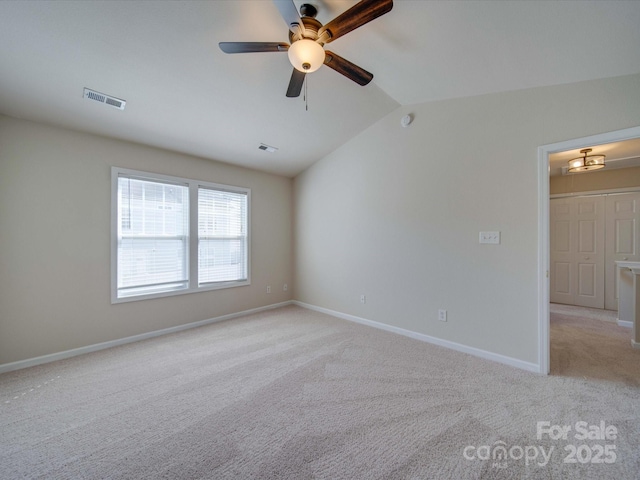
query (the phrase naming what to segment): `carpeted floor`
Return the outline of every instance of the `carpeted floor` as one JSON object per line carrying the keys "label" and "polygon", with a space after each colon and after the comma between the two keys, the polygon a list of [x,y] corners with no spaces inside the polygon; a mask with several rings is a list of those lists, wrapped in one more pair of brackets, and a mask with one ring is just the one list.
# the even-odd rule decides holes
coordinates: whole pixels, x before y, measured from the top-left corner
{"label": "carpeted floor", "polygon": [[568,305],[551,303],[550,306],[550,313],[555,316],[560,315],[571,317],[575,317],[588,320],[600,320],[604,322],[615,323],[617,324],[617,311]]}
{"label": "carpeted floor", "polygon": [[[638,479],[640,467],[640,351],[631,350],[628,329],[568,312],[552,314],[552,376],[542,376],[292,306],[23,370],[0,375],[0,478],[232,479]],[[575,439],[582,421],[595,435],[602,422],[617,429],[616,438],[602,439]],[[553,435],[562,425],[571,427],[566,440],[537,435],[537,422],[546,422]]]}
{"label": "carpeted floor", "polygon": [[552,304],[550,309],[551,313],[551,374],[580,378],[601,379],[607,381],[631,385],[640,386],[640,350],[634,350],[631,346],[631,328],[617,326],[617,312],[605,310]]}

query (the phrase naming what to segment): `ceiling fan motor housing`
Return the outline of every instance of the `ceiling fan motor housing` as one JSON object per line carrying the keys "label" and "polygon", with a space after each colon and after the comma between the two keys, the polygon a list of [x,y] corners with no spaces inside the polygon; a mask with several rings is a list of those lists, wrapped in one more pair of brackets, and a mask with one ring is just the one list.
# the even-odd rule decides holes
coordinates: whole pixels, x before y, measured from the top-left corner
{"label": "ceiling fan motor housing", "polygon": [[303,38],[299,33],[294,33],[289,30],[289,39],[292,44],[296,41],[306,38],[315,41],[318,39],[318,30],[323,26],[319,21],[312,17],[306,16],[302,16],[301,19],[304,25],[305,34]]}

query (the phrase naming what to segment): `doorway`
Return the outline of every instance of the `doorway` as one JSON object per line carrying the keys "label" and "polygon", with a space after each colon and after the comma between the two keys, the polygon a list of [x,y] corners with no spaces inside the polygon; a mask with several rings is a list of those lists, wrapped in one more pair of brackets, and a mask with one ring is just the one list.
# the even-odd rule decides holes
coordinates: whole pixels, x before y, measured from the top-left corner
{"label": "doorway", "polygon": [[538,362],[540,373],[549,374],[550,370],[550,277],[550,192],[549,179],[550,165],[549,158],[551,154],[560,152],[640,138],[640,126],[628,129],[622,130],[545,145],[538,148],[538,306],[538,331],[539,329],[538,340],[539,347]]}

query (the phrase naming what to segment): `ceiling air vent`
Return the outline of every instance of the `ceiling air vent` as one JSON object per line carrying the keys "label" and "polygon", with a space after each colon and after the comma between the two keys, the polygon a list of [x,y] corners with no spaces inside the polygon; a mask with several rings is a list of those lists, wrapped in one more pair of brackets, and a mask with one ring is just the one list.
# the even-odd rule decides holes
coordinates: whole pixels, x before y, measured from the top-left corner
{"label": "ceiling air vent", "polygon": [[261,150],[268,151],[266,152],[272,153],[276,152],[278,149],[278,148],[261,143],[258,148]]}
{"label": "ceiling air vent", "polygon": [[124,110],[127,101],[91,90],[87,88],[84,88],[83,98],[88,99],[112,106],[121,110]]}

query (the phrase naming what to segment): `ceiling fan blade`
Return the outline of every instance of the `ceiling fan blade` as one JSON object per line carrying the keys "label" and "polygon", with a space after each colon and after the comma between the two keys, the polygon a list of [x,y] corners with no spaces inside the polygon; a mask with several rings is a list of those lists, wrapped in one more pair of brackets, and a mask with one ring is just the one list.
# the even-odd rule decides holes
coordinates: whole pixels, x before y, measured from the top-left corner
{"label": "ceiling fan blade", "polygon": [[291,32],[295,34],[298,33],[298,29],[301,28],[304,30],[304,25],[299,15],[298,10],[292,0],[273,0],[280,13],[287,25]]}
{"label": "ceiling fan blade", "polygon": [[367,85],[373,78],[373,74],[367,71],[330,51],[325,51],[325,57],[324,64],[362,86]]}
{"label": "ceiling fan blade", "polygon": [[328,43],[387,13],[393,8],[393,0],[361,0],[361,1],[319,29],[317,37],[322,38],[322,34],[326,32],[329,34],[329,38],[323,41]]}
{"label": "ceiling fan blade", "polygon": [[230,54],[242,53],[263,52],[286,52],[290,46],[286,43],[272,42],[220,42],[219,45],[220,49],[225,53]]}
{"label": "ceiling fan blade", "polygon": [[306,74],[294,68],[292,74],[286,95],[288,97],[297,97],[300,95],[304,82],[305,76]]}

